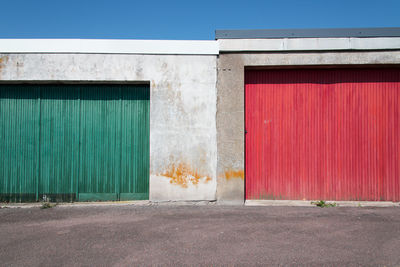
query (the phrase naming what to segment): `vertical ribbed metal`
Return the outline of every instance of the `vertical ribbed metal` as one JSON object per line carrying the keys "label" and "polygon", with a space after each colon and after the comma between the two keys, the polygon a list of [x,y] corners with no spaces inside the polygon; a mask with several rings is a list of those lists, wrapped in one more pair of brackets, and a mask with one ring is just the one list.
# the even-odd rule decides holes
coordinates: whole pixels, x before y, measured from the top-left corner
{"label": "vertical ribbed metal", "polygon": [[[148,101],[150,97],[150,90],[146,87],[141,87],[123,91],[122,100],[123,104],[122,109],[122,150],[121,177],[135,177],[132,179],[121,179],[121,193],[149,193],[149,187],[149,149],[150,145],[149,141],[150,131],[150,107]],[[136,151],[140,151],[140,153],[134,152]]]}
{"label": "vertical ribbed metal", "polygon": [[11,201],[27,201],[46,196],[52,200],[72,200],[81,194],[90,199],[91,194],[96,195],[95,199],[107,199],[113,194],[124,199],[139,199],[148,198],[149,166],[149,87],[135,85],[0,85],[0,148],[2,152],[0,162],[0,199]]}
{"label": "vertical ribbed metal", "polygon": [[55,195],[62,199],[69,199],[74,198],[75,188],[75,178],[78,174],[79,140],[79,89],[75,87],[69,86],[46,85],[40,87],[41,94],[40,103],[40,121],[41,125],[40,130],[40,174],[39,193],[40,197]]}
{"label": "vertical ribbed metal", "polygon": [[37,157],[39,148],[39,130],[38,126],[39,122],[39,90],[37,87],[33,88],[29,86],[23,85],[17,87],[12,85],[0,85],[0,169],[0,199],[6,201],[34,201],[36,197],[38,166],[39,162]]}
{"label": "vertical ribbed metal", "polygon": [[400,201],[400,69],[326,69],[324,70],[285,70],[247,71],[245,91],[246,127],[246,199],[307,199],[346,200],[383,200]]}
{"label": "vertical ribbed metal", "polygon": [[119,138],[121,129],[120,96],[120,88],[117,86],[89,86],[87,87],[81,87],[82,91],[81,98],[82,103],[81,118],[82,123],[81,136],[81,160],[79,188],[80,193],[111,193],[115,192],[116,181],[120,176],[120,169],[119,158],[121,147]]}

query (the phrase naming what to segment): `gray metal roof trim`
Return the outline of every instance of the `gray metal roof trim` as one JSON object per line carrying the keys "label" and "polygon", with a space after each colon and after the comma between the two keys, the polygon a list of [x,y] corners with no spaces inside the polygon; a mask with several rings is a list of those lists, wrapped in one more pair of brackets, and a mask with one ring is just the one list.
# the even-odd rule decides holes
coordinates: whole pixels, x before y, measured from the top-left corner
{"label": "gray metal roof trim", "polygon": [[356,37],[363,38],[386,37],[400,37],[400,27],[390,27],[386,28],[331,28],[309,29],[267,29],[245,30],[215,30],[215,39],[268,39],[291,38],[337,38]]}

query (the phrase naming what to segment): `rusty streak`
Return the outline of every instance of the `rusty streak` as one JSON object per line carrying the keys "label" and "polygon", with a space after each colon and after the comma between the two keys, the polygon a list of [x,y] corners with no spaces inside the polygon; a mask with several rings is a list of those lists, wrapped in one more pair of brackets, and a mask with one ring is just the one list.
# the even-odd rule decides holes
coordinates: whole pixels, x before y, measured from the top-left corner
{"label": "rusty streak", "polygon": [[226,171],[224,175],[227,180],[234,178],[241,178],[243,181],[244,177],[244,170],[228,170],[230,171]]}
{"label": "rusty streak", "polygon": [[206,175],[202,174],[192,168],[187,164],[186,164],[181,163],[177,165],[173,164],[165,171],[161,174],[161,175],[166,177],[170,179],[170,183],[173,184],[178,185],[184,188],[187,188],[190,184],[194,185],[198,185],[202,180],[205,183],[207,183],[213,179]]}

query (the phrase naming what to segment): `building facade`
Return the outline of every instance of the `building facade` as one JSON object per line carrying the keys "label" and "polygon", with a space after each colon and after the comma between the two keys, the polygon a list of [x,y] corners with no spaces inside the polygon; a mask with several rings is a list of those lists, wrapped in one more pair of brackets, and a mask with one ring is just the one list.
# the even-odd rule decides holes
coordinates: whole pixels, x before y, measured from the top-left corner
{"label": "building facade", "polygon": [[216,41],[77,40],[0,40],[0,125],[1,129],[0,194],[3,201],[35,201],[43,199],[70,201],[149,199],[153,201],[217,201],[221,203],[243,204],[245,200],[262,199],[389,200],[400,200],[400,61],[400,30],[395,28],[369,29],[278,31],[216,31]]}

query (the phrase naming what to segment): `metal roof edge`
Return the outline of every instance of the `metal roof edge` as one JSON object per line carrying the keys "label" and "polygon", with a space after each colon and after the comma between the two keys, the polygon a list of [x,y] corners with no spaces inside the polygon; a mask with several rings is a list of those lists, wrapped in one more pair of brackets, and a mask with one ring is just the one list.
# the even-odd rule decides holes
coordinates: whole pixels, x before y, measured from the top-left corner
{"label": "metal roof edge", "polygon": [[127,40],[105,39],[0,39],[0,53],[83,53],[106,54],[140,54],[181,55],[219,55],[219,45],[217,41],[213,40]]}
{"label": "metal roof edge", "polygon": [[400,37],[400,27],[382,27],[378,28],[326,28],[304,29],[264,29],[242,30],[215,30],[215,39],[266,39],[289,38],[335,38],[356,37],[360,38],[387,37]]}

